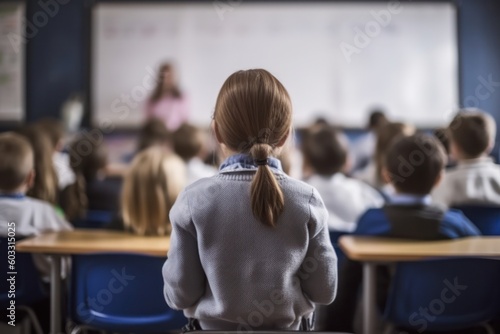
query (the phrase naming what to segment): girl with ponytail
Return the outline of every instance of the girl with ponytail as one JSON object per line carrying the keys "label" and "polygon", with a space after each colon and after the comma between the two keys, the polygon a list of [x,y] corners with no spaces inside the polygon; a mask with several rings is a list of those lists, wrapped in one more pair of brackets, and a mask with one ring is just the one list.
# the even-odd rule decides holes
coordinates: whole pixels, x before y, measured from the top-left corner
{"label": "girl with ponytail", "polygon": [[214,132],[225,158],[216,176],[200,180],[185,188],[170,211],[172,230],[169,255],[163,269],[165,299],[171,308],[184,310],[185,315],[191,319],[189,329],[220,330],[283,330],[312,329],[310,320],[316,304],[330,304],[335,296],[337,279],[336,256],[330,242],[327,225],[328,215],[321,198],[316,190],[302,182],[288,177],[282,170],[280,161],[276,157],[286,143],[292,130],[292,107],[290,98],[284,86],[271,74],[264,69],[234,72],[223,84],[216,102],[213,123]]}

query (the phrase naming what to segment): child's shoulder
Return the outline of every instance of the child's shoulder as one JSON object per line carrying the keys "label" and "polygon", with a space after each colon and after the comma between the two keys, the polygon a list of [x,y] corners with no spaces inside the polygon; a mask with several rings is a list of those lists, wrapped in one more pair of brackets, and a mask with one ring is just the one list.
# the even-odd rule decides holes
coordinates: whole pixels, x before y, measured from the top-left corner
{"label": "child's shoulder", "polygon": [[55,207],[51,204],[45,201],[38,199],[30,197],[25,197],[22,201],[22,208],[27,212],[31,212],[35,217],[39,217],[42,219],[48,219],[52,220],[63,221],[62,217]]}
{"label": "child's shoulder", "polygon": [[45,201],[27,196],[23,199],[24,203],[23,206],[30,206],[33,208],[40,210],[49,210],[47,211],[55,210],[52,205]]}
{"label": "child's shoulder", "polygon": [[445,212],[443,219],[441,223],[441,229],[448,232],[444,234],[454,238],[468,236],[476,236],[481,234],[477,227],[459,210],[455,209],[450,209]]}
{"label": "child's shoulder", "polygon": [[184,188],[183,192],[197,192],[210,187],[218,183],[217,176],[218,174],[208,177],[201,178],[195,181],[188,185]]}
{"label": "child's shoulder", "polygon": [[359,235],[383,235],[388,233],[389,227],[389,223],[386,215],[383,208],[370,208],[359,218],[356,229],[352,234]]}
{"label": "child's shoulder", "polygon": [[460,210],[452,208],[446,209],[443,218],[443,222],[448,223],[461,223],[468,220],[466,216]]}
{"label": "child's shoulder", "polygon": [[454,166],[447,169],[445,174],[452,175],[458,175],[469,172],[474,171],[478,172],[481,171],[491,171],[500,172],[500,165],[495,163],[492,158],[485,158],[481,159],[477,159],[473,161],[463,161]]}
{"label": "child's shoulder", "polygon": [[280,183],[280,184],[285,195],[296,197],[303,197],[309,199],[313,197],[321,197],[318,191],[313,184],[310,184],[304,181],[297,179],[291,177],[285,174]]}
{"label": "child's shoulder", "polygon": [[367,210],[363,213],[359,219],[359,222],[363,221],[380,220],[387,220],[383,207],[379,208],[371,208]]}

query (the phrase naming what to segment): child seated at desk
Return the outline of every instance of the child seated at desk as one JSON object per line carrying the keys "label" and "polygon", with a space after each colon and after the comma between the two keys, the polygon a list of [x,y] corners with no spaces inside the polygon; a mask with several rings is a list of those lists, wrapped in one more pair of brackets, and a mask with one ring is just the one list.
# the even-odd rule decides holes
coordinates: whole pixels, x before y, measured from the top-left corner
{"label": "child seated at desk", "polygon": [[378,191],[361,181],[347,177],[343,174],[348,168],[349,161],[347,140],[341,132],[328,125],[319,125],[312,127],[304,137],[302,148],[304,163],[313,174],[304,181],[315,187],[319,192],[329,213],[328,225],[331,231],[352,232],[356,227],[357,219],[368,209],[383,206],[384,200]]}
{"label": "child seated at desk", "polygon": [[[38,235],[47,232],[71,230],[71,226],[57,214],[53,206],[44,201],[25,196],[29,189],[33,186],[35,178],[33,150],[27,140],[18,134],[10,133],[0,134],[0,187],[0,236],[8,236],[8,223],[15,223],[16,238]],[[39,255],[33,255],[34,264],[47,282],[50,268],[46,257]]]}
{"label": "child seated at desk", "polygon": [[[334,298],[336,291],[337,259],[328,234],[327,223],[328,213],[316,189],[283,173],[280,162],[275,158],[285,144],[292,129],[292,107],[290,98],[285,88],[271,73],[261,69],[234,72],[224,83],[217,98],[213,124],[215,135],[226,158],[217,175],[197,181],[189,186],[180,194],[171,211],[172,233],[168,258],[163,268],[165,299],[171,308],[184,310],[184,315],[191,318],[191,327],[206,330],[234,330],[245,332],[256,330],[305,330],[311,328],[311,318],[316,304],[330,304]],[[310,262],[314,262],[314,270],[310,270]]]}
{"label": "child seated at desk", "polygon": [[495,120],[487,113],[477,110],[464,110],[455,117],[448,127],[451,141],[450,146],[451,154],[459,164],[455,167],[450,169],[445,173],[442,183],[434,191],[432,195],[435,202],[450,206],[466,204],[492,205],[500,206],[500,166],[494,163],[493,159],[488,156],[495,144],[496,126]]}
{"label": "child seated at desk", "polygon": [[69,148],[72,153],[70,157],[71,166],[76,177],[77,182],[68,188],[63,199],[61,201],[69,212],[71,217],[83,219],[88,211],[99,211],[112,212],[116,217],[119,216],[120,204],[119,205],[122,188],[123,178],[118,175],[113,175],[109,172],[108,153],[104,142],[95,142],[88,139],[85,135],[81,134],[70,144]]}
{"label": "child seated at desk", "polygon": [[[61,215],[56,212],[52,203],[26,196],[28,192],[33,186],[36,178],[44,176],[35,173],[34,165],[36,156],[32,147],[26,137],[13,133],[2,133],[0,137],[0,236],[7,237],[10,230],[15,227],[16,240],[49,232],[72,230],[71,225],[61,218]],[[37,315],[43,332],[48,334],[50,313],[49,299],[46,298],[30,306]],[[49,283],[50,261],[46,256],[35,253],[32,257],[35,266],[38,270],[43,281]],[[63,258],[61,270],[61,276],[65,278],[69,268],[67,260]],[[34,140],[33,145],[42,145],[42,142]],[[33,277],[32,284],[39,284],[38,280]],[[43,156],[51,162],[51,154]],[[0,311],[0,315],[4,315],[5,310]],[[22,272],[17,273],[22,276]]]}
{"label": "child seated at desk", "polygon": [[186,174],[184,162],[175,154],[167,151],[161,147],[151,147],[137,154],[124,181],[122,197],[122,220],[115,222],[109,227],[113,229],[127,230],[140,235],[169,235],[171,230],[169,213],[179,194],[185,186]]}
{"label": "child seated at desk", "polygon": [[[397,139],[388,151],[383,169],[383,175],[394,186],[396,193],[390,198],[390,202],[382,208],[369,210],[361,217],[353,234],[365,236],[381,236],[421,240],[430,240],[451,239],[469,236],[475,236],[481,233],[460,211],[448,210],[432,205],[430,195],[431,191],[440,181],[445,163],[445,154],[441,144],[431,136],[418,134],[416,135]],[[329,315],[332,323],[327,324],[327,330],[353,332],[352,324],[357,302],[358,291],[362,278],[362,268],[360,263],[350,260],[346,260],[339,274],[339,293],[334,303],[330,306]],[[378,285],[377,289],[379,305],[384,307],[389,280],[386,268],[380,268],[377,279]]]}

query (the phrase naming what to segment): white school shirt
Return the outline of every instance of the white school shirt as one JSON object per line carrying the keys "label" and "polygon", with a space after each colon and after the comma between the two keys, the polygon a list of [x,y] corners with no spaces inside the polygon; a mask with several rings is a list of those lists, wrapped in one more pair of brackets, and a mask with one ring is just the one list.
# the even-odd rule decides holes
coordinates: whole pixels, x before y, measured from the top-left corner
{"label": "white school shirt", "polygon": [[355,230],[358,220],[363,213],[371,208],[378,208],[383,206],[384,200],[381,194],[373,188],[361,181],[347,177],[339,172],[330,177],[314,175],[307,179],[306,182],[316,188],[320,194],[329,213],[329,217],[328,226],[331,231],[351,232]]}
{"label": "white school shirt", "polygon": [[76,182],[76,177],[70,165],[70,158],[68,154],[62,152],[56,151],[53,156],[53,162],[56,172],[58,179],[58,190],[64,190],[68,186]]}
{"label": "white school shirt", "polygon": [[[40,200],[20,195],[15,195],[12,197],[5,197],[3,194],[0,198],[0,236],[7,237],[9,230],[9,223],[15,222],[15,234],[16,238],[34,236],[49,232],[72,230],[72,226],[58,215],[53,207],[49,204]],[[50,262],[47,256],[37,254],[33,256],[34,263],[41,275],[44,281],[48,281],[50,270]],[[68,267],[64,260],[63,262],[62,271],[62,276],[65,278]]]}
{"label": "white school shirt", "polygon": [[448,206],[453,206],[465,204],[494,205],[500,205],[500,165],[495,164],[492,158],[488,157],[482,157],[482,158],[459,161],[458,165],[446,171],[442,181],[434,190],[432,194],[434,202]]}

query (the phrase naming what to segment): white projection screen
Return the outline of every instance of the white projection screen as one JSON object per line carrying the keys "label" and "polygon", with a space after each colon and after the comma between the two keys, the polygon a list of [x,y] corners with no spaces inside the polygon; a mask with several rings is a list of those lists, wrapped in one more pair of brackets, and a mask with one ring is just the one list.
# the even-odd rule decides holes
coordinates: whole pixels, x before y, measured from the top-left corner
{"label": "white projection screen", "polygon": [[320,115],[338,124],[348,127],[363,127],[369,112],[374,108],[382,108],[394,119],[411,122],[423,128],[444,125],[459,101],[457,26],[456,8],[451,3],[435,3],[291,2],[267,2],[231,1],[232,5],[216,6],[218,2],[111,3],[99,3],[93,8],[92,39],[92,117],[95,127],[111,123],[117,127],[137,127],[144,118],[143,110],[159,65],[166,60],[175,64],[180,84],[189,101],[192,123],[200,125],[209,125],[219,89],[227,76],[239,69],[265,68],[275,75],[289,91],[293,102],[295,125],[304,125]]}

